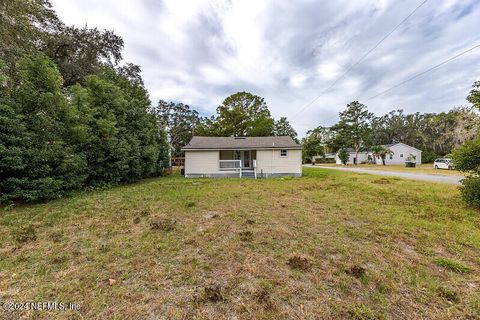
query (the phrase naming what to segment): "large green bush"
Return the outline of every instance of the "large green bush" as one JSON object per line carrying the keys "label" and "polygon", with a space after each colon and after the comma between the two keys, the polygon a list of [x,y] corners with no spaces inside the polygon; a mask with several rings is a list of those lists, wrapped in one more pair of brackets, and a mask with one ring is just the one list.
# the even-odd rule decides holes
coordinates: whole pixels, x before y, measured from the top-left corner
{"label": "large green bush", "polygon": [[69,140],[68,129],[71,122],[67,98],[62,89],[63,80],[54,63],[43,54],[21,58],[17,65],[17,71],[12,78],[18,85],[8,91],[4,89],[2,97],[3,103],[0,112],[3,124],[0,130],[1,140],[0,144],[2,151],[0,157],[0,202],[17,199],[28,200],[59,197],[64,191],[80,188],[85,178],[86,161],[82,155],[75,152],[74,148]]}
{"label": "large green bush", "polygon": [[433,163],[437,157],[436,153],[430,150],[425,150],[427,151],[423,151],[421,157],[422,155],[422,163]]}
{"label": "large green bush", "polygon": [[472,205],[480,208],[480,177],[478,176],[469,176],[463,180],[462,185],[460,189],[464,201]]}
{"label": "large green bush", "polygon": [[159,175],[168,160],[168,146],[163,129],[157,125],[156,118],[149,111],[150,103],[147,92],[142,86],[131,81],[110,68],[105,68],[101,74],[88,76],[83,86],[78,84],[69,89],[68,94],[63,88],[63,79],[56,66],[49,58],[42,54],[34,54],[20,59],[14,73],[8,76],[0,73],[3,78],[19,85],[8,88],[0,86],[0,203],[17,200],[29,201],[54,198],[61,196],[67,192],[89,186],[101,186],[133,181],[150,176]]}
{"label": "large green bush", "polygon": [[462,146],[458,148],[453,151],[452,155],[456,169],[465,172],[475,174],[480,174],[480,137],[475,140],[465,142]]}
{"label": "large green bush", "polygon": [[463,199],[469,204],[480,207],[480,137],[475,140],[466,142],[460,147],[454,150],[452,154],[452,157],[454,161],[455,168],[469,175],[462,181],[461,192]]}

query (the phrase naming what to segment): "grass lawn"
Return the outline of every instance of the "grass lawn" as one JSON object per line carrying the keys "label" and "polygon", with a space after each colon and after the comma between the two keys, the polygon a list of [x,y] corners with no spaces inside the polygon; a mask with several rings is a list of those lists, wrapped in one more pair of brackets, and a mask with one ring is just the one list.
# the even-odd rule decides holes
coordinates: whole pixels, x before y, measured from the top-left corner
{"label": "grass lawn", "polygon": [[[433,164],[424,164],[418,165],[414,168],[408,168],[403,165],[388,165],[382,166],[384,165],[364,164],[360,164],[356,166],[354,165],[347,165],[347,167],[352,168],[357,168],[377,170],[396,171],[403,172],[418,173],[422,173],[440,175],[464,176],[464,174],[460,172],[455,170],[435,169],[433,168]],[[319,164],[319,166],[334,166],[345,167],[344,165],[332,164]]]}
{"label": "grass lawn", "polygon": [[49,301],[80,303],[80,311],[47,311],[0,313],[0,318],[35,317],[41,319],[143,319],[221,319],[225,318],[248,319],[349,319],[480,319],[480,212],[464,206],[455,186],[337,171],[304,168],[304,178],[260,180],[218,179],[187,179],[177,176],[154,179],[101,191],[79,193],[72,197],[41,204],[0,208],[0,301]]}

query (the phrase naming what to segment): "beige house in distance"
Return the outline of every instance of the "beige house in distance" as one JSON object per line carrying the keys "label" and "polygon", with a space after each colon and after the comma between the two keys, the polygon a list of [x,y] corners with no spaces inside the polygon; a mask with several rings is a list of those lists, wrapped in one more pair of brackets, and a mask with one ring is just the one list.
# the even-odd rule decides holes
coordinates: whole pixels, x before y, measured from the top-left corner
{"label": "beige house in distance", "polygon": [[185,177],[189,178],[200,177],[219,177],[262,178],[288,176],[300,177],[302,173],[302,147],[289,136],[249,137],[212,137],[194,136],[188,144],[181,149],[185,152]]}

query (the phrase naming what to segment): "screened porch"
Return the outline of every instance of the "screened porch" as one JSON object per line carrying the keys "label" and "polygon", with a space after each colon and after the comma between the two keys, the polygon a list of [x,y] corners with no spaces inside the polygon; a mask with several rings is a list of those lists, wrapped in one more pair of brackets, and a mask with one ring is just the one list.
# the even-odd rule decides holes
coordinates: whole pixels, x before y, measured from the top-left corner
{"label": "screened porch", "polygon": [[219,150],[219,169],[222,171],[235,171],[239,173],[239,177],[247,177],[251,176],[256,178],[256,150]]}

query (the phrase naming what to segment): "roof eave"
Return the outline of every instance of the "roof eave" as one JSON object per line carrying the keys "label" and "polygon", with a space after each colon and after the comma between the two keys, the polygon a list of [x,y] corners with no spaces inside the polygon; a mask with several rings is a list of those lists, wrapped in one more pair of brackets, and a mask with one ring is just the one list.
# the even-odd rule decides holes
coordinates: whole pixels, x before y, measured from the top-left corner
{"label": "roof eave", "polygon": [[275,149],[281,150],[279,149],[286,150],[301,150],[304,148],[301,146],[293,146],[289,147],[239,147],[219,148],[214,148],[210,147],[200,148],[197,147],[193,148],[181,148],[181,151],[196,151],[194,150],[214,151],[219,150],[217,151],[224,150],[277,150]]}
{"label": "roof eave", "polygon": [[389,147],[388,148],[392,147],[396,145],[399,145],[400,144],[412,149],[419,151],[419,152],[423,152],[423,151],[419,149],[412,146],[406,144],[402,142],[398,142],[398,143],[393,144]]}

